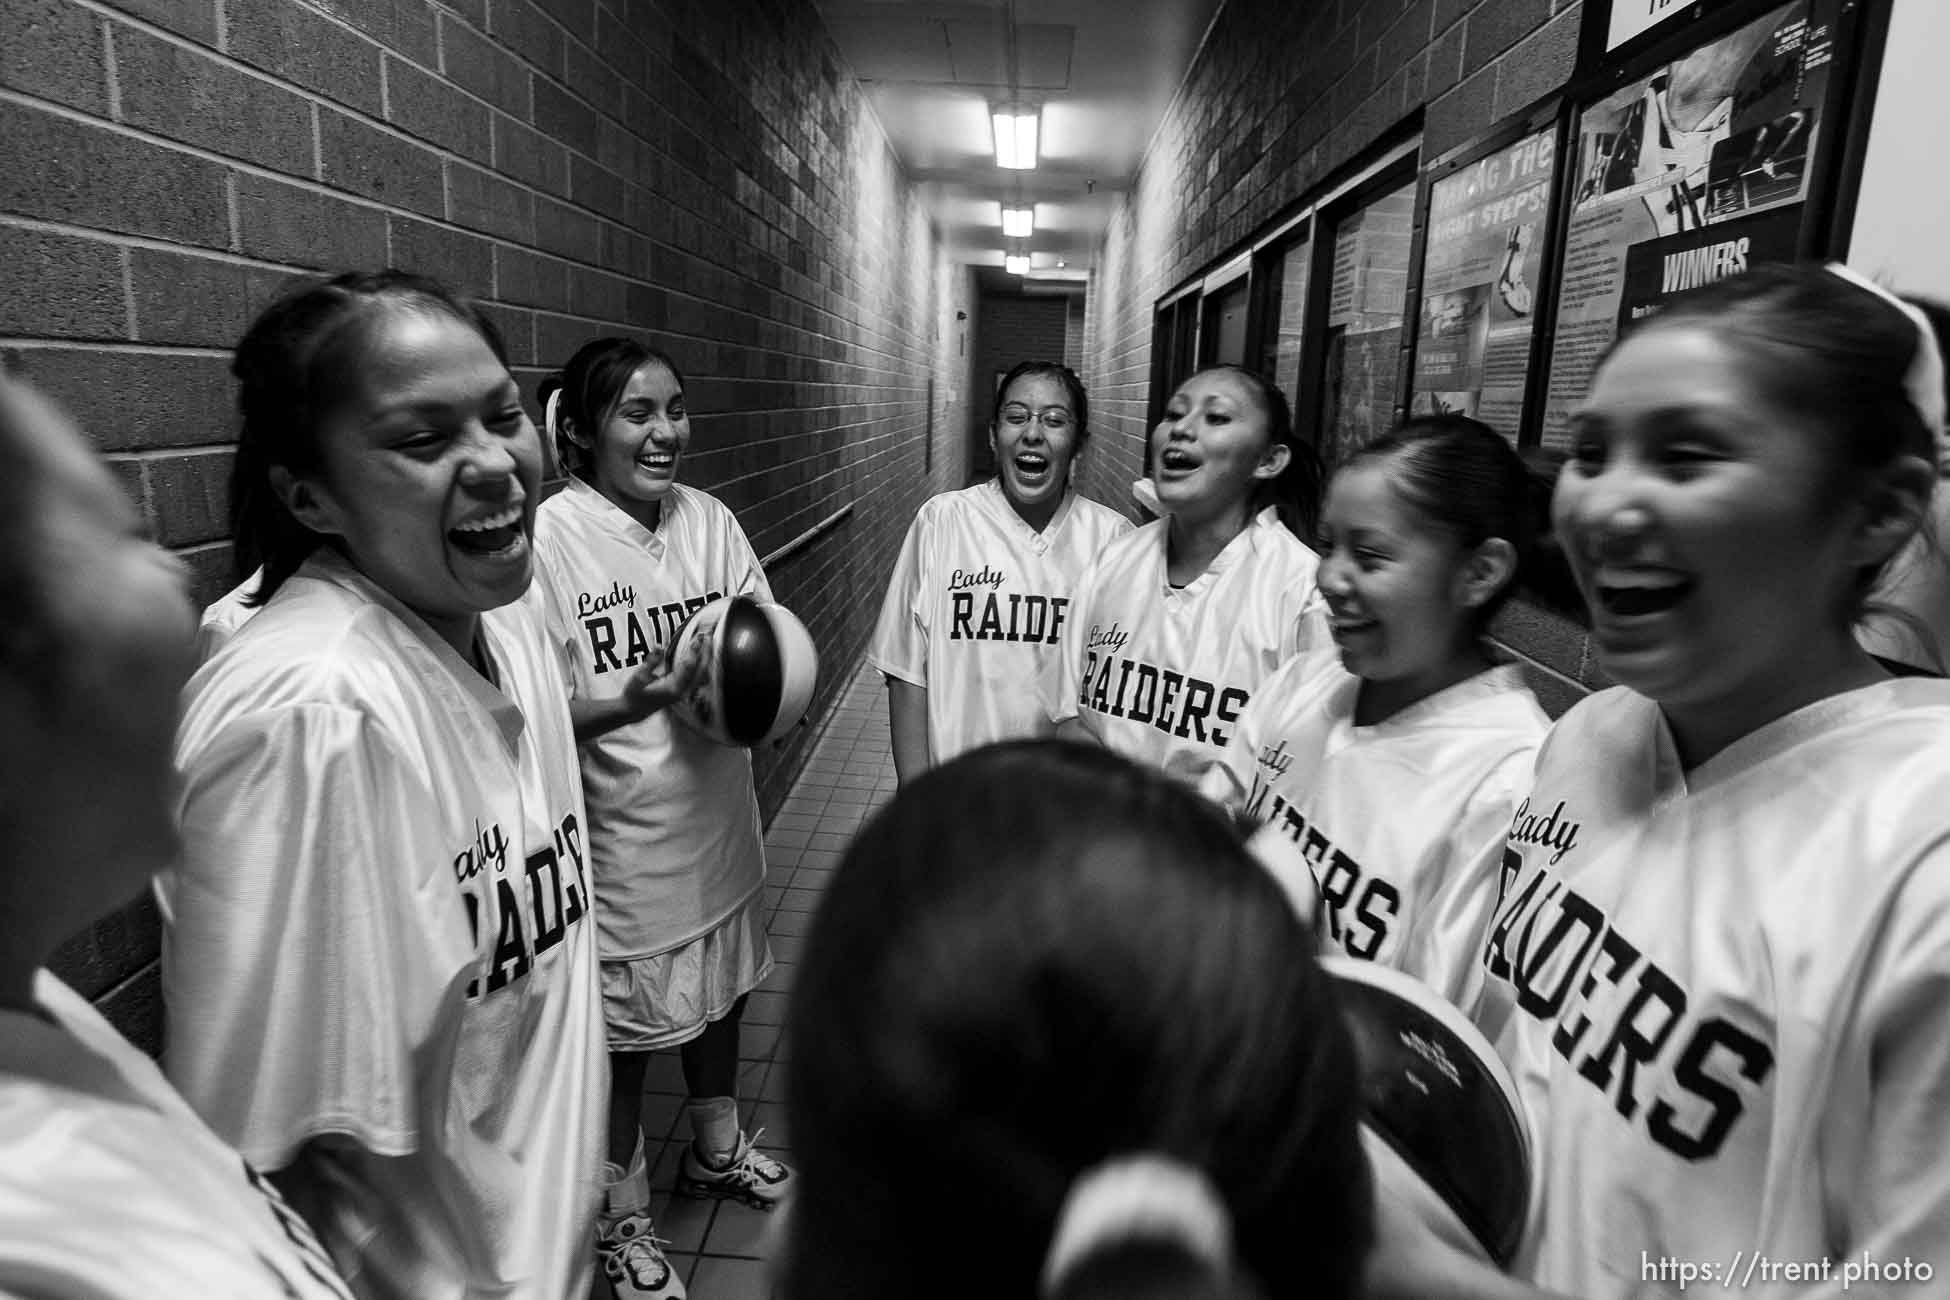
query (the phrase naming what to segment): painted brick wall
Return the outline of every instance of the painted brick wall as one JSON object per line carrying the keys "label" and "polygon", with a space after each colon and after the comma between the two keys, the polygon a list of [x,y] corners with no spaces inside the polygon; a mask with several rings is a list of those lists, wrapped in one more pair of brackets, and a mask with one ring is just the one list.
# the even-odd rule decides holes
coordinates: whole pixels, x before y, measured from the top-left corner
{"label": "painted brick wall", "polygon": [[[1156,299],[1240,244],[1420,108],[1424,110],[1422,157],[1435,158],[1564,84],[1573,68],[1581,13],[1580,0],[1227,0],[1157,134],[1099,253],[1082,352],[1098,431],[1081,479],[1083,490],[1109,503],[1126,503],[1128,483],[1141,469],[1150,376],[1152,317]],[[1542,702],[1555,714],[1604,680],[1594,666],[1581,628],[1553,613],[1514,603],[1497,627],[1498,638],[1523,661]]]}
{"label": "painted brick wall", "polygon": [[[10,0],[0,8],[0,350],[78,415],[164,540],[190,561],[205,601],[229,585],[225,500],[234,431],[226,354],[254,312],[299,271],[394,265],[430,273],[491,304],[527,389],[589,336],[621,330],[649,332],[688,372],[696,438],[686,476],[732,504],[762,554],[851,506],[852,513],[773,571],[775,590],[811,627],[828,670],[816,718],[861,650],[901,533],[920,499],[959,480],[959,455],[929,454],[929,434],[960,427],[956,392],[929,382],[952,346],[956,280],[922,208],[808,0]],[[153,1046],[155,916],[140,904],[76,938],[59,967]],[[758,758],[763,798],[775,807],[813,739],[810,727]]]}

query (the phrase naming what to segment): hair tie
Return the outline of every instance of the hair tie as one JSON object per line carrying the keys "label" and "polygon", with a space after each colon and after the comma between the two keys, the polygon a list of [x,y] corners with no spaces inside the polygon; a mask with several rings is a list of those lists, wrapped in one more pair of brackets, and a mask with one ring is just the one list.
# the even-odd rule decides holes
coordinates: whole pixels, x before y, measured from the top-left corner
{"label": "hair tie", "polygon": [[1230,1216],[1207,1176],[1183,1162],[1157,1153],[1115,1157],[1080,1175],[1068,1192],[1045,1261],[1039,1290],[1050,1296],[1079,1264],[1110,1243],[1136,1238],[1173,1241],[1220,1272],[1231,1268],[1232,1238]]}
{"label": "hair tie", "polygon": [[1908,397],[1933,439],[1941,442],[1946,432],[1945,366],[1940,344],[1928,319],[1919,308],[1840,263],[1829,263],[1825,268],[1832,274],[1876,296],[1897,309],[1912,323],[1918,333],[1918,346],[1905,377],[1904,385]]}
{"label": "hair tie", "polygon": [[551,440],[559,436],[557,425],[558,413],[563,389],[559,386],[550,393],[545,404],[544,427]]}

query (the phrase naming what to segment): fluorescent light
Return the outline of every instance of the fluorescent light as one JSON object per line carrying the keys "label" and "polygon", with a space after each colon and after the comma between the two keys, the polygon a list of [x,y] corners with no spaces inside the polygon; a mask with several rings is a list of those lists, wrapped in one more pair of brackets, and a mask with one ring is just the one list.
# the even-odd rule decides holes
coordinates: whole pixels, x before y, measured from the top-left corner
{"label": "fluorescent light", "polygon": [[1032,207],[1003,208],[1001,221],[1003,236],[1011,238],[1028,238],[1033,232],[1034,211]]}
{"label": "fluorescent light", "polygon": [[992,114],[995,151],[998,166],[1010,169],[1033,169],[1037,164],[1038,130],[1038,116],[1035,112],[1016,114],[997,111]]}
{"label": "fluorescent light", "polygon": [[1025,275],[1029,270],[1030,259],[1027,255],[1017,254],[1010,254],[1005,256],[1004,268],[1006,273],[1016,275]]}

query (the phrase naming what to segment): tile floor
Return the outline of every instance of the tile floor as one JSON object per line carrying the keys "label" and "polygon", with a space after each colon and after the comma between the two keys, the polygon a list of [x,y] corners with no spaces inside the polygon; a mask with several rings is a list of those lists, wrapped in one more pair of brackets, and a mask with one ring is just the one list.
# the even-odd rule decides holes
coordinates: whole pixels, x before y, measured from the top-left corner
{"label": "tile floor", "polygon": [[[746,1128],[765,1128],[761,1146],[790,1163],[791,1147],[783,1112],[786,1061],[778,1039],[799,949],[821,891],[847,842],[868,813],[890,797],[895,787],[885,689],[880,675],[861,665],[832,712],[811,758],[767,830],[766,914],[776,966],[770,978],[750,998],[743,1023],[739,1095]],[[692,1300],[767,1300],[766,1281],[762,1261],[771,1215],[737,1204],[672,1196],[677,1161],[690,1136],[677,1053],[671,1050],[653,1061],[642,1104],[653,1192],[652,1213],[657,1233],[671,1242],[671,1260],[686,1279]]]}

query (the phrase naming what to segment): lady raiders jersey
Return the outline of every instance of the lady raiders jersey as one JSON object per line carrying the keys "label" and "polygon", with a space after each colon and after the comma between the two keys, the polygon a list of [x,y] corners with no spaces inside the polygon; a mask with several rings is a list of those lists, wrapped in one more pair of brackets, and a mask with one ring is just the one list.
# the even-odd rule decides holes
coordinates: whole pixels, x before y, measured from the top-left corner
{"label": "lady raiders jersey", "polygon": [[[620,962],[658,955],[707,934],[754,895],[764,879],[762,832],[749,750],[719,746],[665,712],[606,733],[581,747],[602,959]],[[757,558],[731,511],[704,492],[675,484],[664,500],[659,527],[652,533],[581,480],[573,480],[540,508],[535,534],[554,635],[569,657],[574,696],[595,701],[617,698],[633,675],[657,659],[690,615],[710,601],[738,593],[773,599]]]}
{"label": "lady raiders jersey", "polygon": [[349,1294],[310,1228],[265,1179],[210,1131],[168,1084],[152,1061],[123,1038],[79,995],[44,970],[36,975],[35,998],[50,1022],[0,1014],[0,1296],[95,1296],[103,1300],[197,1300],[231,1296],[246,1300],[349,1300]]}
{"label": "lady raiders jersey", "polygon": [[559,656],[549,641],[536,592],[480,620],[492,684],[420,620],[331,551],[321,549],[190,681],[177,747],[184,846],[179,865],[157,882],[166,924],[163,976],[169,1023],[165,1068],[191,1106],[260,1169],[295,1167],[309,1218],[356,1292],[379,1295],[557,1297],[587,1290],[607,1088],[583,810]]}
{"label": "lady raiders jersey", "polygon": [[1021,520],[995,479],[972,487],[935,496],[923,504],[908,531],[884,600],[867,661],[879,672],[928,690],[928,758],[936,766],[967,750],[999,740],[1045,734],[1054,729],[1040,691],[1058,645],[1077,578],[1108,541],[1132,530],[1131,523],[1113,510],[1071,491],[1040,534]]}
{"label": "lady raiders jersey", "polygon": [[[1541,1285],[1597,1300],[1673,1290],[1669,1261],[1734,1263],[1735,1271],[1693,1286],[1704,1294],[1839,1295],[1848,1265],[1950,1264],[1950,872],[1950,684],[1909,678],[1846,692],[1773,721],[1687,773],[1656,705],[1622,688],[1583,700],[1546,736],[1531,789],[1512,815],[1500,903],[1485,944],[1486,996],[1478,1016],[1511,1066],[1538,1138],[1536,1204],[1542,1206],[1524,1266]],[[1821,1281],[1751,1272],[1756,1261],[1832,1261]],[[1861,1284],[1854,1291],[1904,1295],[1904,1288]]]}
{"label": "lady raiders jersey", "polygon": [[1315,582],[1317,555],[1284,526],[1270,506],[1253,519],[1198,578],[1181,589],[1170,586],[1165,570],[1169,519],[1155,521],[1109,543],[1077,584],[1046,693],[1053,723],[1076,717],[1104,745],[1196,785],[1222,754],[1251,695],[1281,662],[1300,652],[1330,644]]}
{"label": "lady raiders jersey", "polygon": [[1478,980],[1481,943],[1496,897],[1505,832],[1518,797],[1528,786],[1536,750],[1550,723],[1514,666],[1494,667],[1412,705],[1377,725],[1357,726],[1352,719],[1361,679],[1347,672],[1333,650],[1293,659],[1264,681],[1242,712],[1222,761],[1204,779],[1205,793],[1283,832],[1299,846],[1319,889],[1317,925],[1343,952],[1413,974],[1456,1003],[1470,1002]]}

